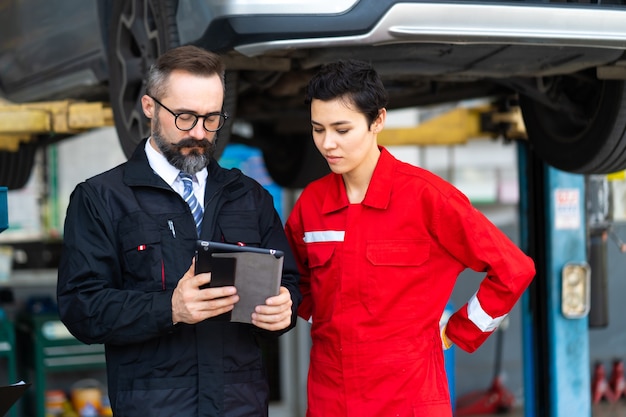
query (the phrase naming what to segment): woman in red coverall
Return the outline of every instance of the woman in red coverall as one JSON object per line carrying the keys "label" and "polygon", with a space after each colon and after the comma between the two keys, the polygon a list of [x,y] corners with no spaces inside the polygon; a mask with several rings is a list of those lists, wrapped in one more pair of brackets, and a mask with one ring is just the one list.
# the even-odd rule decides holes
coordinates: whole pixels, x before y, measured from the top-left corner
{"label": "woman in red coverall", "polygon": [[[316,146],[331,168],[331,173],[307,186],[296,203],[285,227],[300,268],[303,299],[298,315],[312,322],[312,344],[308,382],[308,417],[426,416],[443,417],[452,416],[442,350],[454,343],[469,353],[477,349],[505,318],[534,276],[534,263],[495,226],[473,207],[465,196],[452,185],[426,170],[398,161],[384,148],[377,145],[377,135],[385,125],[387,94],[373,67],[358,61],[341,61],[324,67],[309,83],[306,100],[310,105],[313,138]],[[473,297],[450,317],[446,327],[439,323],[458,276],[466,268],[487,273]]]}

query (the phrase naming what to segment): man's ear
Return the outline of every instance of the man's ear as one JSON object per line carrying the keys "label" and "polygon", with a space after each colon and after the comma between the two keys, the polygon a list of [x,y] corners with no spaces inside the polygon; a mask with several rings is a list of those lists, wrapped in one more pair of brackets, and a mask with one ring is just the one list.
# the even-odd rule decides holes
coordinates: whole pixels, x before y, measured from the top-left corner
{"label": "man's ear", "polygon": [[147,95],[143,95],[141,99],[142,109],[144,114],[148,119],[152,119],[155,115],[155,103],[153,99]]}

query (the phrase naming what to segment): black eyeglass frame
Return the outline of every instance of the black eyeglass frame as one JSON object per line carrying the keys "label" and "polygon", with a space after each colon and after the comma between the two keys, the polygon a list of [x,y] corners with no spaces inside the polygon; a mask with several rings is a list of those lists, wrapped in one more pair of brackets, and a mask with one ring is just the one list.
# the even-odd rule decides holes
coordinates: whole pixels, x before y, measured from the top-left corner
{"label": "black eyeglass frame", "polygon": [[[167,107],[155,98],[149,95],[149,97],[176,118],[174,120],[176,128],[182,131],[189,131],[193,129],[196,125],[199,119],[204,118],[202,126],[208,132],[216,132],[220,130],[225,124],[229,117],[228,113],[218,112],[214,112],[203,115],[199,115],[191,112],[184,112],[176,113]],[[184,129],[178,126],[178,118],[183,115],[187,115],[195,117],[195,119],[190,127],[186,129]],[[219,124],[218,128],[213,130],[206,127],[206,119],[213,116],[220,116],[221,124]]]}

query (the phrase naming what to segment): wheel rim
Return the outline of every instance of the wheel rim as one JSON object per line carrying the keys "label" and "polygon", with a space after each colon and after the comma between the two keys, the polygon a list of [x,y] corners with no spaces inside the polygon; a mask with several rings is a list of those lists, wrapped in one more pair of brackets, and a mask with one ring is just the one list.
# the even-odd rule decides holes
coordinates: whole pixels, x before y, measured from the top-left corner
{"label": "wheel rim", "polygon": [[[144,78],[150,67],[155,61],[161,50],[159,34],[154,11],[148,0],[132,0],[124,3],[118,19],[112,47],[112,56],[110,60],[111,90],[115,97],[111,98],[116,111],[116,123],[121,135],[128,135],[128,141],[122,141],[122,145],[127,156],[134,150],[134,146],[142,139],[149,135],[149,126],[142,111],[141,98],[145,90]],[[129,141],[134,145],[129,146]]]}

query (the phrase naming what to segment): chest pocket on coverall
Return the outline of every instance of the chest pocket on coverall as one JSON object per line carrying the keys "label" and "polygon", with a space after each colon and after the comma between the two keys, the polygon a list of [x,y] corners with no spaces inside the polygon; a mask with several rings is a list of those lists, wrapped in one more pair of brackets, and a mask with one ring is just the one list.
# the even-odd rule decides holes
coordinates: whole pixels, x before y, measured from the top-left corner
{"label": "chest pocket on coverall", "polygon": [[225,210],[220,214],[217,221],[222,240],[225,243],[235,244],[242,243],[248,246],[260,247],[261,243],[261,238],[256,213],[255,211],[230,210],[228,211]]}
{"label": "chest pocket on coverall", "polygon": [[155,229],[149,229],[145,228],[130,230],[121,236],[123,248],[124,269],[123,273],[129,278],[123,280],[125,288],[130,289],[135,289],[147,291],[158,291],[162,290],[165,284],[163,281],[163,262],[161,240],[161,235],[155,224]]}
{"label": "chest pocket on coverall", "polygon": [[426,263],[430,255],[430,241],[425,240],[387,240],[367,241],[366,246],[366,252],[367,264],[363,284],[360,291],[363,303],[371,315],[395,317],[415,318],[420,315],[419,304],[423,297],[428,283],[423,280],[428,276]]}
{"label": "chest pocket on coverall", "polygon": [[331,319],[336,306],[337,300],[340,295],[341,270],[340,266],[341,264],[339,251],[337,248],[337,243],[312,243],[307,245],[309,267],[311,271],[310,281],[312,300],[324,300],[320,303],[313,302],[313,308],[312,317],[314,322],[327,321]]}

